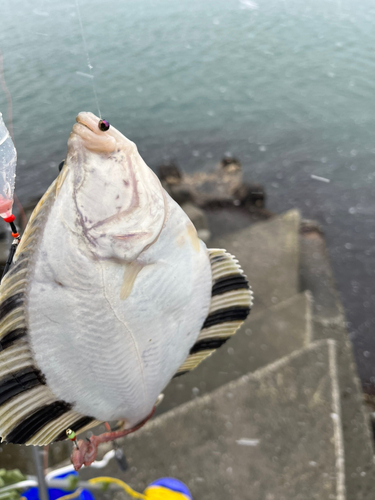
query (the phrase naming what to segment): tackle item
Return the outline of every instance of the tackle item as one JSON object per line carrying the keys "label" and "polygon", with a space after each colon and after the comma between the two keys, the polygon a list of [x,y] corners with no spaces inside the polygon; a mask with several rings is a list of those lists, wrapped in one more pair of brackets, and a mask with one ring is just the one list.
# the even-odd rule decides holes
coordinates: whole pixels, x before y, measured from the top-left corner
{"label": "tackle item", "polygon": [[130,497],[145,500],[193,500],[192,496],[187,486],[182,481],[169,477],[161,478],[149,484],[143,493],[139,493],[131,488],[130,486],[120,479],[108,477],[97,477],[89,480],[89,483],[94,484],[102,483],[105,484],[115,484],[121,487]]}
{"label": "tackle item", "polygon": [[12,213],[13,200],[16,170],[17,156],[16,150],[9,132],[4,123],[1,112],[0,113],[0,216],[5,219],[10,217]]}
{"label": "tackle item", "polygon": [[148,486],[144,492],[147,499],[158,500],[193,500],[192,496],[189,490],[185,484],[178,480],[174,478],[168,477],[164,477],[166,478],[161,478],[153,482]]}
{"label": "tackle item", "polygon": [[[56,500],[63,499],[68,500],[67,496],[71,499],[75,498],[78,500],[95,500],[94,496],[91,492],[86,489],[80,488],[76,489],[72,486],[71,490],[65,490],[58,488],[48,487],[48,496],[49,500]],[[38,487],[32,487],[22,493],[20,500],[24,499],[27,500],[41,500],[39,491]],[[73,486],[75,478],[78,482],[78,474],[74,471],[69,471],[69,472],[61,474],[54,476],[55,479],[70,479]]]}

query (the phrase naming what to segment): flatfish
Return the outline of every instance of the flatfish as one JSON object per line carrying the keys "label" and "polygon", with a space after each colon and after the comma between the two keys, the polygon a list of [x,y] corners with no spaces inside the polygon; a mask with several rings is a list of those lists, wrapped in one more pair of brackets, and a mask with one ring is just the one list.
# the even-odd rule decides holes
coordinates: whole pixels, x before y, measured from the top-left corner
{"label": "flatfish", "polygon": [[16,254],[13,266],[3,280],[0,289],[0,435],[4,442],[31,445],[43,445],[66,438],[67,428],[79,433],[101,422],[122,419],[129,430],[150,414],[160,393],[172,378],[190,371],[235,333],[250,312],[252,293],[237,260],[223,249],[207,249],[186,214],[163,189],[157,177],[141,158],[134,143],[91,113],[83,112],[78,115],[69,138],[67,156],[60,174],[44,195],[32,214]]}

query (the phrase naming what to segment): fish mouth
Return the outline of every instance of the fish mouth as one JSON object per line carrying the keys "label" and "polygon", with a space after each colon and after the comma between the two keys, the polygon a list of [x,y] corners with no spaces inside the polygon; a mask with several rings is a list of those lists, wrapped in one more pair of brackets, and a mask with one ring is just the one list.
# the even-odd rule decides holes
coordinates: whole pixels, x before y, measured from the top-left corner
{"label": "fish mouth", "polygon": [[86,112],[80,112],[76,118],[76,122],[81,124],[83,125],[90,130],[98,135],[100,134],[104,134],[104,132],[99,129],[99,121],[101,120],[92,113]]}
{"label": "fish mouth", "polygon": [[100,119],[90,112],[80,112],[76,118],[76,123],[73,127],[71,137],[73,139],[78,138],[88,150],[98,153],[108,153],[113,152],[116,148],[116,140],[113,136],[110,131],[100,131],[99,124]]}

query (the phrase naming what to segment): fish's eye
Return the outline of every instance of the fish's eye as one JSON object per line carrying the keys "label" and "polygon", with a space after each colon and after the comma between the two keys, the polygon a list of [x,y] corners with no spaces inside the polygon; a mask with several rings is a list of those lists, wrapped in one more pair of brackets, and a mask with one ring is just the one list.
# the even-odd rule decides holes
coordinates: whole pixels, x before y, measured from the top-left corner
{"label": "fish's eye", "polygon": [[107,131],[110,127],[110,126],[109,122],[103,119],[101,119],[98,125],[100,130],[103,131]]}

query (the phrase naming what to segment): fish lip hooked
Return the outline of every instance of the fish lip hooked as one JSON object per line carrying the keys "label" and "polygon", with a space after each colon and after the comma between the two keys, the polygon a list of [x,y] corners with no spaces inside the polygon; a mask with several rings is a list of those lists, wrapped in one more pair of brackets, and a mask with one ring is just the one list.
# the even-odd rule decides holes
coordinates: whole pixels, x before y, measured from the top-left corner
{"label": "fish lip hooked", "polygon": [[92,132],[94,133],[97,131],[95,131],[86,123],[81,119],[79,115],[76,118],[76,122],[82,125]]}
{"label": "fish lip hooked", "polygon": [[82,125],[92,132],[94,132],[88,125],[80,121],[78,121],[76,122],[80,124],[81,125]]}
{"label": "fish lip hooked", "polygon": [[108,134],[108,131],[104,131],[100,129],[99,125],[100,121],[100,118],[90,112],[80,112],[76,117],[76,122],[84,126],[89,130],[95,134],[96,136],[101,137],[107,136],[113,134]]}
{"label": "fish lip hooked", "polygon": [[87,142],[88,138],[90,141],[95,141],[97,137],[97,136],[93,130],[88,126],[84,123],[76,121],[78,122],[74,124],[74,125],[72,129],[71,135],[74,136],[78,137],[85,142]]}
{"label": "fish lip hooked", "polygon": [[[117,145],[116,137],[113,133],[113,129],[109,132],[100,130],[99,126],[99,118],[89,112],[80,112],[76,118],[76,122],[73,126],[71,136],[72,140],[71,145],[72,149],[80,144],[93,153],[104,154],[112,153],[116,149]],[[79,138],[79,142],[75,141]]]}

